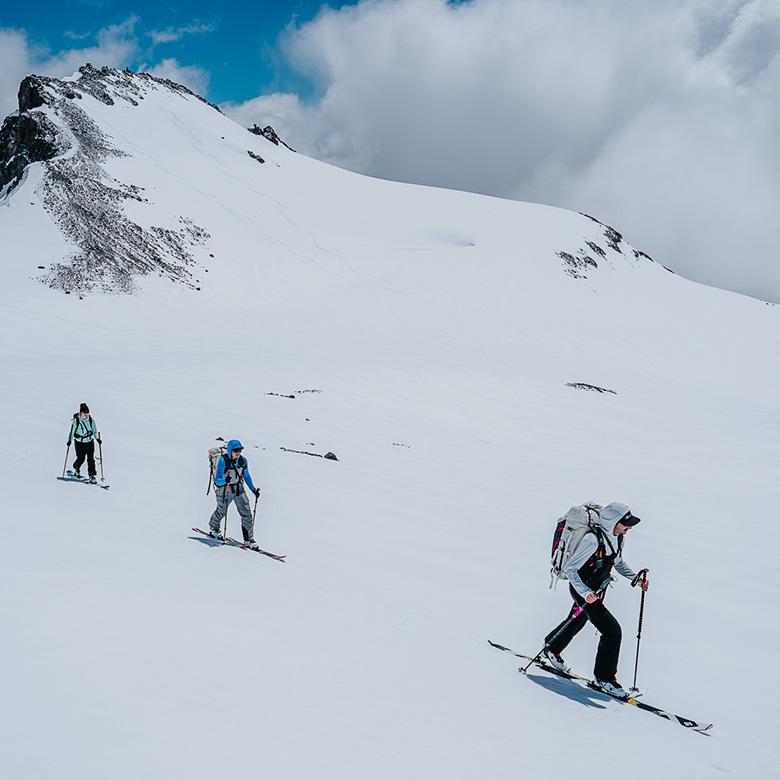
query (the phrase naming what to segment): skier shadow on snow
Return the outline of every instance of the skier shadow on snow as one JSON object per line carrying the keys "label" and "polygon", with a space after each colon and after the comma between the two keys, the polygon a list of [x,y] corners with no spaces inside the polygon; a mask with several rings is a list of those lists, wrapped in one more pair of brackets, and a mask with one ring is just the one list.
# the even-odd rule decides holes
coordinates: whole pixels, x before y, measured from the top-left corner
{"label": "skier shadow on snow", "polygon": [[197,536],[197,537],[191,535],[187,538],[199,542],[207,546],[212,548],[224,546],[220,540],[209,538]]}
{"label": "skier shadow on snow", "polygon": [[550,691],[588,707],[606,710],[610,697],[597,691],[577,685],[573,685],[569,680],[527,673],[526,676],[528,680]]}

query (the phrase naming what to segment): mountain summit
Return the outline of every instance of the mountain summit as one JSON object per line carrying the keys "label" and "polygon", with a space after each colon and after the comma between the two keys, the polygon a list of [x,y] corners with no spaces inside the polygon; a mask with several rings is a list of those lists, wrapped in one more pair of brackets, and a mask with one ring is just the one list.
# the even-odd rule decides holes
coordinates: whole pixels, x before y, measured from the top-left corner
{"label": "mountain summit", "polygon": [[[292,149],[269,127],[239,128],[216,107],[183,86],[151,75],[85,65],[70,78],[58,79],[35,76],[25,78],[19,89],[19,111],[6,119],[0,132],[0,185],[4,198],[10,198],[19,187],[46,213],[39,218],[55,222],[64,240],[61,257],[51,258],[38,278],[50,287],[69,292],[133,292],[142,276],[159,275],[196,290],[202,286],[218,230],[213,199],[222,203],[228,190],[240,199],[241,209],[231,211],[231,221],[263,223],[272,175],[257,168],[268,160],[275,167],[285,164]],[[565,273],[583,279],[602,264],[643,262],[648,257],[624,243],[619,232],[600,224],[595,233],[583,227],[583,238],[573,244],[565,242],[555,252]],[[329,199],[346,175],[308,160],[301,168],[307,187]],[[358,199],[383,210],[388,196],[399,191],[397,185],[373,182]],[[472,238],[452,236],[453,246],[463,249],[474,245]],[[409,201],[417,200],[411,187],[405,191]],[[446,208],[447,195],[442,191],[441,206]],[[370,181],[356,175],[351,181]],[[234,224],[228,230],[242,229]]]}
{"label": "mountain summit", "polygon": [[[137,136],[127,144],[112,136],[110,124],[101,126],[101,119],[127,124],[123,111],[135,109],[143,118],[134,116],[137,134],[149,133],[154,144],[154,124],[143,107],[145,101],[191,101],[219,113],[218,109],[179,84],[147,74],[93,67],[87,64],[68,80],[29,75],[19,86],[19,112],[7,117],[0,132],[0,185],[7,196],[20,183],[31,163],[41,164],[36,196],[73,248],[60,262],[54,262],[41,278],[52,287],[69,291],[132,291],[137,276],[156,272],[193,287],[194,250],[205,243],[209,234],[182,214],[169,216],[165,226],[145,220],[143,205],[154,207],[143,185],[130,181],[134,176],[119,177],[119,167],[112,170],[112,162],[133,157]],[[130,202],[136,204],[136,216],[128,215]]]}

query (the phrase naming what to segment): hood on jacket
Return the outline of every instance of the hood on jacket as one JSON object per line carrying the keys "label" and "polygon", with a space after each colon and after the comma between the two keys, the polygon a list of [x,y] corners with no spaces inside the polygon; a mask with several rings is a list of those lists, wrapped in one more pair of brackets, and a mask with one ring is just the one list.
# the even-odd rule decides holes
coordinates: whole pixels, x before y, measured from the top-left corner
{"label": "hood on jacket", "polygon": [[243,449],[242,443],[237,439],[232,439],[228,441],[226,451],[229,457],[232,461],[232,454],[235,449]]}
{"label": "hood on jacket", "polygon": [[[606,506],[600,511],[599,520],[599,524],[607,533],[611,535],[617,523],[623,521],[630,526],[636,525],[641,520],[633,515],[629,507],[625,504],[621,502],[612,502]],[[627,518],[630,521],[626,522]]]}

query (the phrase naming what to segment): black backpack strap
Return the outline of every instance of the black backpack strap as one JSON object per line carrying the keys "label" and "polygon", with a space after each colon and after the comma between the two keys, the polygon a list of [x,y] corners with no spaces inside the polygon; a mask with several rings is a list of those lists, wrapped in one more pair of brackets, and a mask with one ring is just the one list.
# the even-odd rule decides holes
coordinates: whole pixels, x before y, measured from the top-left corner
{"label": "black backpack strap", "polygon": [[[608,534],[602,531],[603,540],[609,548],[612,556],[616,556],[616,550],[611,541],[608,537]],[[619,546],[619,541],[618,544]]]}
{"label": "black backpack strap", "polygon": [[[236,484],[232,486],[227,479],[226,484],[233,493],[237,493],[243,481],[243,475],[241,474]],[[233,467],[233,463],[228,454],[224,453],[222,457],[224,458],[226,470]],[[236,462],[236,467],[246,467],[246,463],[243,458],[243,456],[239,456],[239,458]]]}

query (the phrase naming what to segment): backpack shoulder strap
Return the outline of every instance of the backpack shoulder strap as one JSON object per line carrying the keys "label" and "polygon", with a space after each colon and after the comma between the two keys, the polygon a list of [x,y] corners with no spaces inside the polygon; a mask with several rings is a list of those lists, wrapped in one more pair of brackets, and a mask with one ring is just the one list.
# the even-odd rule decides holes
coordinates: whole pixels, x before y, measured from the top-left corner
{"label": "backpack shoulder strap", "polygon": [[587,533],[592,533],[596,536],[598,548],[605,550],[608,545],[614,554],[614,549],[608,539],[606,534],[602,528],[595,524],[591,524]]}
{"label": "backpack shoulder strap", "polygon": [[621,548],[621,543],[622,537],[619,537],[618,546],[618,551],[614,546],[606,533],[601,529],[599,529],[601,533],[601,538],[606,544],[610,549],[612,556],[616,555]]}

